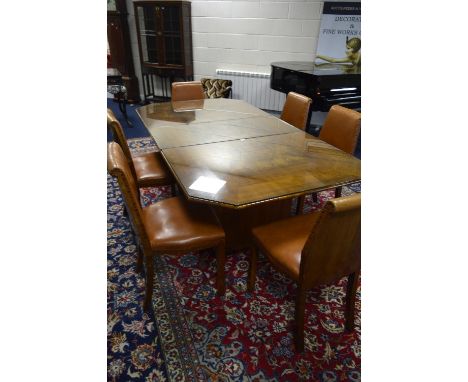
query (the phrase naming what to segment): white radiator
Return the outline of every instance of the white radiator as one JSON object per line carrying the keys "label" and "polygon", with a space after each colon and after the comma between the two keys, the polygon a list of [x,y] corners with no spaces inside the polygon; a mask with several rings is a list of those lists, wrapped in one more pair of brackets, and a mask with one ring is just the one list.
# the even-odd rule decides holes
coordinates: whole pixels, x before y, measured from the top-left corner
{"label": "white radiator", "polygon": [[247,72],[239,71],[233,71],[221,69],[217,69],[216,73],[219,78],[231,80],[232,82],[232,99],[241,99],[259,108],[268,110],[281,111],[283,107],[286,98],[286,94],[270,89],[270,74],[264,73]]}

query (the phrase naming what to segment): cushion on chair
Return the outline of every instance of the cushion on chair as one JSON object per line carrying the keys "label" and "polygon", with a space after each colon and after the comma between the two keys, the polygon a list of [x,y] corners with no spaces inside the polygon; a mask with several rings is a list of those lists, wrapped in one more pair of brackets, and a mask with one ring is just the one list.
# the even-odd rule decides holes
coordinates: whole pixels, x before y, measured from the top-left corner
{"label": "cushion on chair", "polygon": [[298,280],[300,271],[301,254],[305,244],[320,214],[318,211],[311,214],[301,215],[271,223],[263,226],[257,227],[251,230],[257,244],[268,257],[271,262],[280,270],[295,280]]}
{"label": "cushion on chair", "polygon": [[182,198],[176,197],[172,197],[148,206],[142,209],[142,218],[147,231],[148,236],[151,246],[159,251],[184,251],[212,247],[218,244],[225,236],[224,232],[212,210],[209,206],[189,203]]}
{"label": "cushion on chair", "polygon": [[204,91],[206,98],[228,98],[232,87],[232,81],[223,79],[212,79],[203,78],[201,81]]}
{"label": "cushion on chair", "polygon": [[107,93],[109,93],[115,95],[120,94],[125,95],[127,94],[127,90],[125,86],[123,85],[114,84],[112,85],[107,85]]}
{"label": "cushion on chair", "polygon": [[169,184],[174,181],[170,172],[162,161],[158,152],[150,153],[132,157],[138,184],[139,187],[150,187]]}

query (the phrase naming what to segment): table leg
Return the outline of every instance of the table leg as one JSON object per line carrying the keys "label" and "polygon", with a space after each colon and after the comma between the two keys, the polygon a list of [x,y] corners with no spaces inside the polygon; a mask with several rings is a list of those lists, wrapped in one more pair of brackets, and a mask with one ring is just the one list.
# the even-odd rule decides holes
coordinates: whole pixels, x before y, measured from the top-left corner
{"label": "table leg", "polygon": [[226,234],[226,246],[228,250],[245,248],[251,246],[250,236],[250,232],[253,227],[265,224],[290,216],[292,203],[292,199],[286,199],[257,205],[241,209],[233,209],[222,207],[215,207],[216,213]]}

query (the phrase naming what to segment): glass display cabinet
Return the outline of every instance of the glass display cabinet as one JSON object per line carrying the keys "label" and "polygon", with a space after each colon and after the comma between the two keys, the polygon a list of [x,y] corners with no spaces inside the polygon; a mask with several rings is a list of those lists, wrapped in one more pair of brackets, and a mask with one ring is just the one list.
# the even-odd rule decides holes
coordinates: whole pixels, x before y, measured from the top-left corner
{"label": "glass display cabinet", "polygon": [[107,30],[108,52],[108,67],[116,69],[122,76],[123,84],[126,89],[129,102],[140,102],[140,96],[138,79],[135,75],[128,23],[128,14],[125,0],[108,0],[107,5]]}
{"label": "glass display cabinet", "polygon": [[134,4],[141,66],[142,72],[145,101],[170,98],[170,85],[175,80],[181,80],[188,81],[193,80],[193,60],[191,26],[191,5],[189,1],[135,1]]}

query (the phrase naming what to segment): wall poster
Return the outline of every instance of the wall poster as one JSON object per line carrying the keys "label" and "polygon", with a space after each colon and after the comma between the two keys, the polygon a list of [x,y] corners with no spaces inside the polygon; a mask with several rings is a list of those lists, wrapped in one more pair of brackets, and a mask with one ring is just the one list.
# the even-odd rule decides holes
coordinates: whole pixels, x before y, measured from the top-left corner
{"label": "wall poster", "polygon": [[334,2],[328,1],[324,2],[315,62],[317,66],[327,63],[337,64],[335,66],[344,66],[360,70],[361,60],[361,2]]}

